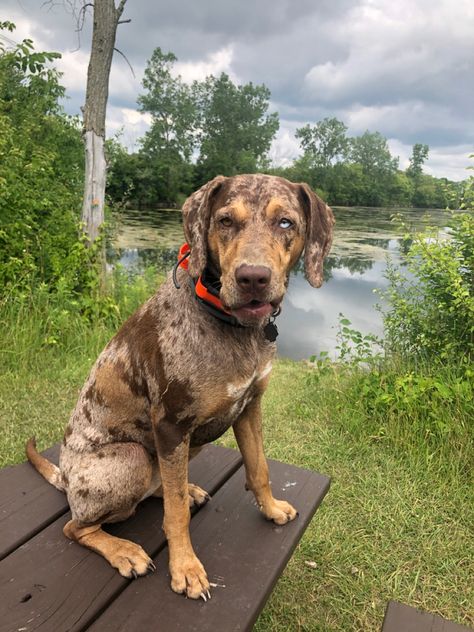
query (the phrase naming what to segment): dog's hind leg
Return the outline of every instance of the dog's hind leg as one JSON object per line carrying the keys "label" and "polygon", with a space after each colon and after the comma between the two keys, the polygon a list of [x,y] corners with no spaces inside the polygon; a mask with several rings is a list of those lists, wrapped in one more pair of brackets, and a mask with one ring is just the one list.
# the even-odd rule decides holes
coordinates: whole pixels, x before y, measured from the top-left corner
{"label": "dog's hind leg", "polygon": [[125,577],[130,578],[145,574],[155,568],[152,560],[138,544],[110,535],[102,530],[101,524],[122,521],[133,515],[138,503],[153,492],[159,482],[157,477],[158,463],[152,458],[141,444],[130,442],[104,445],[94,452],[80,453],[65,449],[63,457],[63,470],[67,479],[67,494],[72,513],[72,520],[67,523],[63,530],[67,537],[100,554]]}
{"label": "dog's hind leg", "polygon": [[[141,576],[156,568],[153,562],[140,545],[124,539],[113,536],[103,531],[100,524],[80,527],[76,520],[70,520],[63,529],[64,534],[70,539],[100,554],[123,576],[129,578]],[[117,521],[126,519],[133,511],[128,514],[124,514],[110,517]]]}

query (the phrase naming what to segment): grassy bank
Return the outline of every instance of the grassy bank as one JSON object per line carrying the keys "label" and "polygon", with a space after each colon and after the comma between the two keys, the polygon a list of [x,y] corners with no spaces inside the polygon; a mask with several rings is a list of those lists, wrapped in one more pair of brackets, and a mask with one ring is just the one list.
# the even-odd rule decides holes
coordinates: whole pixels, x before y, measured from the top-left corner
{"label": "grassy bank", "polygon": [[[330,491],[289,564],[256,628],[260,632],[269,630],[360,631],[379,631],[386,602],[390,599],[396,599],[460,622],[474,623],[474,591],[472,587],[474,546],[471,529],[474,522],[472,481],[467,478],[462,464],[448,464],[434,456],[429,468],[418,450],[404,451],[364,430],[359,404],[347,395],[351,385],[334,384],[334,377],[321,382],[318,389],[309,388],[304,378],[306,369],[298,363],[280,362],[276,367],[266,402],[265,430],[267,455],[326,473],[333,479]],[[357,433],[349,431],[358,421],[360,425]],[[307,561],[316,562],[316,568],[305,565]]]}
{"label": "grassy bank", "polygon": [[[387,599],[397,599],[466,624],[474,624],[473,558],[473,487],[466,464],[468,435],[447,437],[451,449],[427,450],[428,440],[416,430],[410,434],[406,419],[399,418],[399,433],[393,431],[394,411],[388,410],[386,428],[381,432],[380,411],[368,410],[360,395],[365,378],[356,371],[327,371],[315,381],[313,369],[302,363],[278,361],[265,401],[265,440],[267,456],[326,473],[332,477],[332,488],[284,573],[257,624],[257,632],[293,630],[378,632]],[[1,311],[0,460],[2,465],[22,461],[24,441],[34,433],[43,449],[59,439],[77,394],[97,354],[116,329],[114,319],[98,319],[92,327],[68,308],[66,314],[47,297],[3,306]],[[120,320],[150,291],[146,284],[134,289],[128,299],[118,300]],[[465,415],[465,410],[455,406],[442,414]],[[234,445],[231,433],[222,438],[225,444]]]}

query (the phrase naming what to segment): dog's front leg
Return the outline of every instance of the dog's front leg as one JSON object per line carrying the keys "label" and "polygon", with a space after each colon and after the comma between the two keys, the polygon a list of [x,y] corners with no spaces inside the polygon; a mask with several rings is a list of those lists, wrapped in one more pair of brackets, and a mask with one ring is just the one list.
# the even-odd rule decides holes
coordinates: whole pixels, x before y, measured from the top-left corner
{"label": "dog's front leg", "polygon": [[169,553],[169,566],[171,577],[171,589],[178,593],[185,593],[188,597],[196,599],[202,597],[205,601],[210,595],[209,590],[210,586],[203,566],[195,554],[191,543],[189,531],[190,516],[188,486],[189,434],[184,433],[180,434],[176,424],[171,424],[158,414],[154,421],[154,426],[163,492],[164,512],[163,528],[168,541]]}
{"label": "dog's front leg", "polygon": [[276,500],[273,496],[270,485],[268,467],[263,449],[261,405],[261,394],[251,402],[233,426],[234,433],[243,458],[246,472],[246,487],[254,492],[258,506],[267,519],[271,520],[280,525],[294,519],[297,515],[297,511],[286,501]]}

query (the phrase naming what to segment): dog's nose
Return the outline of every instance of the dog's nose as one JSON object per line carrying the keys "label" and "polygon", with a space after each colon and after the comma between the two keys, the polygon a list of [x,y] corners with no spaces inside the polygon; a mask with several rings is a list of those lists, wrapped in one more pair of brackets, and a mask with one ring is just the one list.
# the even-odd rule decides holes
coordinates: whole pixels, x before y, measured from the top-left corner
{"label": "dog's nose", "polygon": [[271,278],[271,272],[270,268],[263,266],[256,266],[243,264],[236,269],[235,276],[237,283],[243,290],[250,292],[256,292],[264,290],[269,285]]}

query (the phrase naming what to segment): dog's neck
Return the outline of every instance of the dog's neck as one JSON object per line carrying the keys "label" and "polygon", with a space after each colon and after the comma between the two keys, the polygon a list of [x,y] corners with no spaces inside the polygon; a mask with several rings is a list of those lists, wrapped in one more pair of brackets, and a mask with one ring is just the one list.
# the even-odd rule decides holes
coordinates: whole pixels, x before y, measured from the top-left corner
{"label": "dog's neck", "polygon": [[[274,323],[276,317],[280,312],[279,308],[276,313],[272,314],[268,322],[263,327],[247,327],[241,324],[235,316],[225,309],[220,299],[221,282],[220,279],[220,271],[216,265],[212,260],[208,260],[205,269],[198,279],[194,279],[188,275],[188,280],[190,285],[194,290],[194,294],[196,299],[203,309],[213,316],[213,317],[231,327],[241,329],[254,329],[258,331],[263,331],[264,337],[270,342],[274,343],[278,335],[278,331],[277,327]],[[188,258],[190,254],[190,250],[189,245],[185,243],[181,248],[178,255],[178,260],[174,268],[173,275],[173,281],[176,289],[180,289],[180,284],[177,279],[177,271],[179,267],[188,273]]]}

